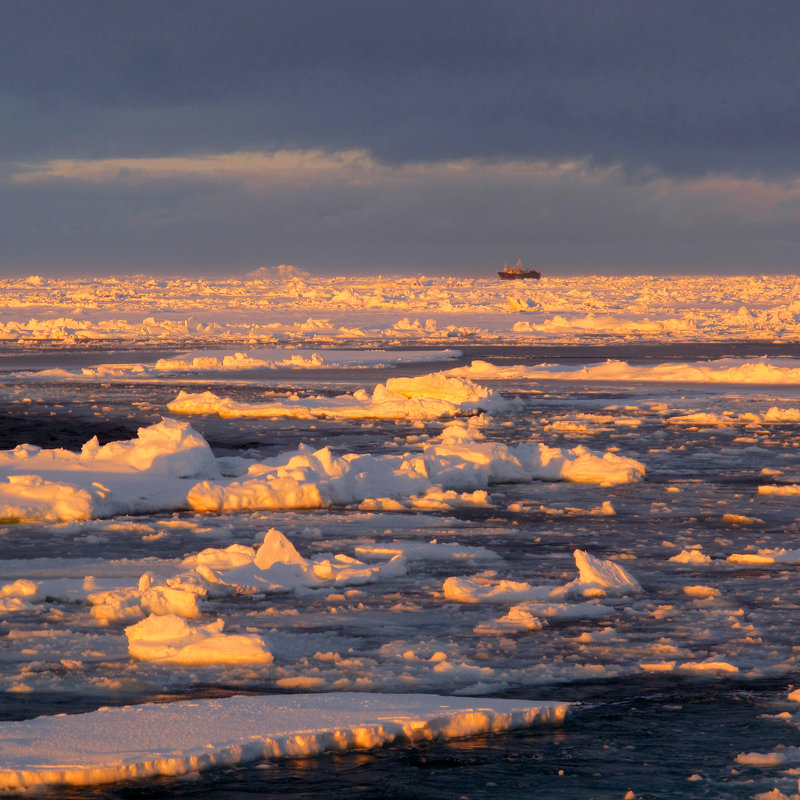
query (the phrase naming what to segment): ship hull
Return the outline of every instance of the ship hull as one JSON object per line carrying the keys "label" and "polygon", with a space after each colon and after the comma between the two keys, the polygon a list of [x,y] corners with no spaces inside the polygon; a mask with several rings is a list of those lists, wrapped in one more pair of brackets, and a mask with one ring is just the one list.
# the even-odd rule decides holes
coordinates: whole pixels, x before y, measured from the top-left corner
{"label": "ship hull", "polygon": [[503,280],[528,279],[540,279],[540,273],[534,270],[526,270],[528,271],[516,272],[499,271],[498,276]]}

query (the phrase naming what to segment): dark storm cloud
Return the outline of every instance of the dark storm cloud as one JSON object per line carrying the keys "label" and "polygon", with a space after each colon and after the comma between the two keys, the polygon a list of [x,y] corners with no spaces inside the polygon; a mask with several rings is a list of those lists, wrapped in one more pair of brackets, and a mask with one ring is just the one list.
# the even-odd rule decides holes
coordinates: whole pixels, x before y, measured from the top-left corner
{"label": "dark storm cloud", "polygon": [[42,158],[132,156],[300,147],[365,148],[387,163],[465,157],[554,159],[575,157],[676,174],[700,174],[712,171],[782,175],[800,172],[800,47],[800,4],[793,0],[688,2],[469,0],[360,0],[318,1],[96,0],[4,0],[0,30],[0,144],[7,160],[32,161]]}

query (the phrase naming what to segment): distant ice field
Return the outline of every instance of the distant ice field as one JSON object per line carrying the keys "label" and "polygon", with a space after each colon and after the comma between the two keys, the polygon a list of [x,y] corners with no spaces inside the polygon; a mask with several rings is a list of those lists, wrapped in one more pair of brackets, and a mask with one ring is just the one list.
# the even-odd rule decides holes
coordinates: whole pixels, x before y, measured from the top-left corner
{"label": "distant ice field", "polygon": [[[214,363],[190,363],[203,347],[10,351],[0,360],[0,451],[32,445],[3,461],[14,473],[47,476],[42,460],[60,464],[59,482],[77,481],[50,450],[77,452],[96,435],[100,450],[90,449],[72,473],[106,469],[95,476],[116,498],[138,479],[127,513],[92,511],[87,518],[5,519],[0,527],[0,711],[6,721],[131,704],[248,694],[349,692],[438,695],[579,703],[560,726],[313,758],[261,767],[235,763],[189,782],[161,777],[82,790],[82,796],[223,797],[255,789],[267,796],[332,797],[588,797],[752,797],[778,788],[787,798],[798,791],[793,747],[800,746],[798,703],[788,697],[799,681],[797,601],[800,589],[800,384],[689,380],[644,381],[621,368],[612,378],[579,372],[610,359],[639,369],[723,361],[796,369],[800,344],[764,342],[479,345],[390,347],[382,354],[309,365],[309,347],[294,366],[281,355],[241,371],[222,370],[217,346]],[[294,480],[321,488],[322,506],[263,507],[272,462],[297,451],[305,460],[325,448],[348,463],[391,466],[393,477],[367,483],[328,461]],[[231,399],[239,410],[289,402],[305,410],[362,401],[358,416],[227,416],[167,411],[180,391]],[[245,496],[230,486],[255,480],[262,505],[149,509],[153,473],[160,492],[180,481],[187,499],[198,484],[208,483],[228,502]],[[528,453],[534,442],[572,464],[584,450],[601,460],[608,454],[644,465],[645,475],[610,483],[596,462],[582,474],[536,471]],[[153,445],[145,464],[139,429],[158,426],[164,416],[191,427],[210,452],[189,466],[178,456],[199,441]],[[152,364],[184,360],[190,367],[135,374],[96,369],[107,364]],[[390,416],[374,415],[377,385],[405,390]],[[515,373],[456,373],[478,360]],[[460,388],[425,377],[439,373],[473,383]],[[403,461],[417,469],[415,480],[396,477]],[[549,377],[524,371],[541,364],[557,365]],[[418,379],[404,388],[392,379]]]}

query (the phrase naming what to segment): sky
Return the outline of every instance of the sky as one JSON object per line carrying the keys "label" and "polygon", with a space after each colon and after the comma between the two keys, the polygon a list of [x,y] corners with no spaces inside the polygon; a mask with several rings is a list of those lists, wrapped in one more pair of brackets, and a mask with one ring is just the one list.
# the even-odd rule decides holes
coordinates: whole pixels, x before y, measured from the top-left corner
{"label": "sky", "polygon": [[517,258],[549,275],[604,274],[793,273],[800,263],[800,3],[792,0],[108,0],[1,0],[0,47],[0,276],[151,274],[238,277],[258,268],[290,263],[313,274],[417,273],[486,276]]}

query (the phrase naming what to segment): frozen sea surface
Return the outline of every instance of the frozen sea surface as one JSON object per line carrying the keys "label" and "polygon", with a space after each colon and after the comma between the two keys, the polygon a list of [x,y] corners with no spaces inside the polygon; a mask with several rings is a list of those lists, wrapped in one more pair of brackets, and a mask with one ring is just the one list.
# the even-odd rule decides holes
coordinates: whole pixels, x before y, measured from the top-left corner
{"label": "frozen sea surface", "polygon": [[[93,710],[99,706],[249,692],[328,691],[428,692],[580,702],[563,726],[452,742],[407,746],[205,773],[191,780],[154,780],[72,791],[73,797],[331,797],[390,798],[625,797],[752,797],[777,787],[788,797],[798,791],[794,767],[737,763],[738,754],[800,745],[789,694],[800,682],[800,631],[796,623],[800,590],[800,492],[764,493],[759,487],[800,485],[799,386],[614,383],[519,379],[487,384],[523,406],[488,420],[481,430],[490,442],[542,441],[552,446],[617,452],[646,464],[646,480],[613,486],[543,481],[490,486],[490,507],[377,511],[348,507],[321,510],[146,514],[88,521],[4,524],[0,530],[0,587],[22,578],[51,587],[38,601],[0,616],[0,710],[3,720]],[[637,364],[800,355],[797,345],[724,342],[690,347],[664,344],[531,348],[465,346],[460,360],[367,369],[293,369],[141,380],[43,381],[32,373],[55,365],[47,353],[8,363],[0,387],[3,406],[0,450],[23,443],[76,450],[95,434],[102,443],[134,437],[138,428],[158,421],[179,389],[213,392],[250,403],[291,393],[338,394],[369,388],[393,375],[421,374],[481,359],[500,365],[551,363],[579,365],[613,357]],[[100,626],[79,590],[86,578],[131,586],[145,571],[165,579],[180,571],[182,559],[209,548],[259,544],[270,527],[282,531],[306,559],[336,552],[366,560],[369,548],[409,547],[406,573],[303,593],[218,596],[202,607],[202,621],[224,619],[226,632],[263,636],[275,658],[271,665],[178,666],[130,659],[123,620]],[[305,443],[349,453],[392,454],[417,447],[442,431],[442,420],[237,419],[192,415],[190,422],[219,456],[271,457]],[[575,548],[622,566],[642,587],[636,592],[546,600],[507,596],[459,603],[443,591],[447,578],[463,578],[489,590],[507,580],[530,587],[561,587],[576,579]],[[135,360],[100,350],[86,350],[68,367]],[[166,351],[135,355],[139,361],[171,356]],[[461,545],[466,556],[429,545]],[[493,557],[470,557],[468,548],[482,548]]]}

